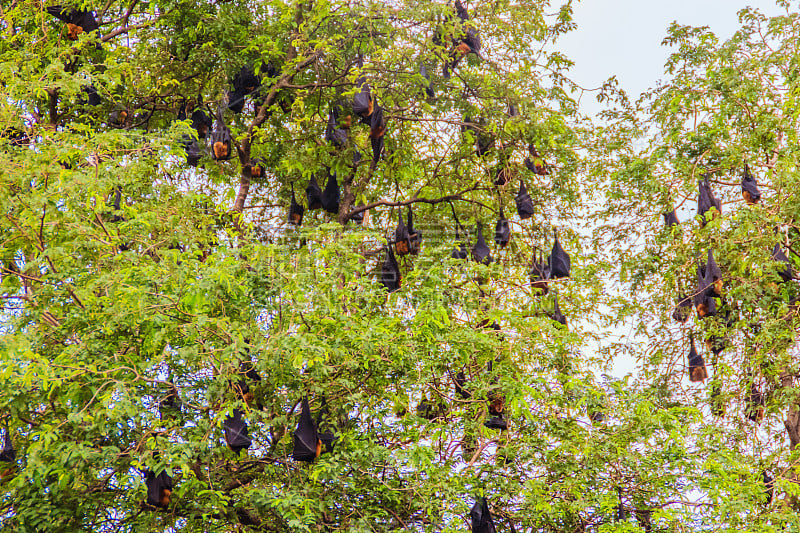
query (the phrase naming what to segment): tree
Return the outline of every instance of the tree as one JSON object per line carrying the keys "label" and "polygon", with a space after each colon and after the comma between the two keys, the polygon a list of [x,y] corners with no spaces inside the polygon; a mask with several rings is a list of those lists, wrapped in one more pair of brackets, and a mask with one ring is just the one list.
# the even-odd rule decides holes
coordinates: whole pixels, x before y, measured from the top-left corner
{"label": "tree", "polygon": [[[754,9],[740,11],[741,28],[729,41],[721,42],[710,30],[673,24],[664,43],[676,48],[666,66],[669,80],[644,95],[638,104],[608,115],[607,136],[597,145],[622,147],[613,159],[605,159],[607,203],[599,215],[605,226],[597,234],[610,237],[606,242],[636,304],[620,310],[642,343],[636,353],[647,381],[661,385],[666,399],[680,411],[693,413],[681,459],[686,461],[685,470],[675,477],[675,496],[692,494],[695,503],[683,520],[694,529],[763,531],[797,526],[796,458],[798,449],[797,358],[797,274],[796,137],[798,115],[795,109],[797,14],[781,1],[787,14],[769,19]],[[721,202],[704,214],[700,193],[706,184]],[[690,383],[688,370],[703,365],[710,376],[704,380],[700,369]],[[687,360],[694,337],[700,359]],[[680,224],[663,223],[674,207]],[[621,224],[631,230],[623,235],[608,232]],[[709,275],[715,262],[719,267],[719,276]],[[714,288],[714,277],[721,278],[721,291]]]}

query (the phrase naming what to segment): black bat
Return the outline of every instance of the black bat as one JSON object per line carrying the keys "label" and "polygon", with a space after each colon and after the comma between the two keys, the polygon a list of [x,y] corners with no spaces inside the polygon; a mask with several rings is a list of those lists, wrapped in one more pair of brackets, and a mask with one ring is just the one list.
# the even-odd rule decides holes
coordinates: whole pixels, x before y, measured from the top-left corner
{"label": "black bat", "polygon": [[488,266],[493,260],[490,254],[490,248],[486,243],[482,232],[482,228],[481,224],[478,224],[477,231],[477,239],[476,243],[472,248],[472,259],[476,262],[481,263]]}
{"label": "black bat", "polygon": [[542,294],[547,294],[549,290],[548,285],[548,281],[550,278],[550,269],[548,261],[544,259],[543,252],[540,253],[538,259],[535,249],[534,252],[531,269],[529,274],[531,286]]}
{"label": "black bat", "polygon": [[58,5],[54,5],[46,8],[46,12],[67,24],[68,30],[68,38],[71,40],[77,40],[79,34],[85,32],[89,33],[98,30],[99,26],[92,11],[87,11],[74,9]]}
{"label": "black bat", "polygon": [[534,205],[525,185],[524,181],[520,180],[520,187],[515,199],[516,206],[519,217],[523,220],[530,218],[534,213]]}
{"label": "black bat", "polygon": [[571,262],[569,254],[567,254],[561,246],[557,236],[557,232],[554,232],[554,244],[550,255],[548,259],[548,263],[550,270],[550,275],[551,279],[564,278],[570,277]]}
{"label": "black bat", "polygon": [[329,172],[329,175],[327,183],[321,197],[321,201],[323,209],[328,212],[334,214],[338,214],[339,210],[340,196],[340,188],[337,179],[336,172]]}
{"label": "black bat", "polygon": [[665,227],[670,227],[674,225],[679,225],[680,223],[678,219],[674,207],[672,210],[663,214],[665,222]]}
{"label": "black bat", "polygon": [[565,315],[561,312],[560,307],[558,301],[558,295],[556,291],[554,294],[554,309],[553,313],[550,318],[554,321],[559,323],[566,327],[567,324],[567,320]]}
{"label": "black bat", "polygon": [[494,238],[495,242],[501,249],[508,245],[510,238],[510,228],[509,221],[507,220],[501,206],[500,211],[500,215],[495,227],[495,236]]}
{"label": "black bat", "polygon": [[251,172],[251,178],[258,180],[265,177],[265,170],[264,161],[260,158],[251,158],[250,166]]}
{"label": "black bat", "polygon": [[248,434],[248,425],[242,418],[242,413],[239,409],[234,409],[232,416],[227,417],[223,423],[224,434],[226,443],[235,454],[240,454],[242,450],[248,449],[253,444]]}
{"label": "black bat", "polygon": [[699,192],[698,201],[698,213],[701,217],[702,226],[706,225],[708,221],[706,214],[712,207],[716,208],[717,212],[722,214],[721,201],[714,196],[710,186],[709,180],[710,178],[708,174],[705,174],[702,181],[698,181],[698,188]]}
{"label": "black bat", "polygon": [[703,357],[697,353],[693,336],[690,334],[690,350],[687,357],[688,363],[688,369],[691,382],[700,382],[704,380],[708,377],[708,374]]}
{"label": "black bat", "polygon": [[169,506],[171,494],[173,489],[173,481],[171,476],[169,476],[165,470],[157,475],[152,471],[148,470],[145,473],[145,483],[147,490],[147,505],[158,508],[166,508]]}
{"label": "black bat", "polygon": [[205,139],[213,124],[212,118],[201,109],[197,108],[191,113],[191,119],[192,127],[197,131],[199,139]]}
{"label": "black bat", "polygon": [[321,442],[318,436],[317,427],[312,417],[307,397],[302,400],[301,407],[301,413],[298,425],[293,434],[293,440],[294,444],[292,457],[295,460],[307,462],[313,462],[319,455],[321,451]]}
{"label": "black bat", "polygon": [[692,303],[691,299],[684,294],[683,294],[678,298],[678,302],[672,314],[672,318],[676,321],[680,323],[685,323],[688,319],[691,313]]}
{"label": "black bat", "polygon": [[387,244],[387,254],[381,268],[381,282],[388,291],[389,293],[394,292],[401,287],[401,277],[399,267],[391,246]]}
{"label": "black bat", "polygon": [[524,161],[526,168],[535,174],[544,176],[550,174],[546,163],[533,144],[529,144],[529,156]]}
{"label": "black bat", "polygon": [[772,260],[779,263],[777,274],[786,282],[790,281],[794,278],[793,271],[790,260],[781,248],[780,244],[776,243],[771,255]]}
{"label": "black bat", "polygon": [[715,295],[720,296],[722,293],[723,282],[722,277],[722,273],[713,256],[712,250],[710,248],[707,253],[707,261],[705,271],[706,284]]}
{"label": "black bat", "polygon": [[374,105],[374,100],[371,94],[370,87],[367,83],[360,79],[356,81],[361,90],[354,96],[353,103],[353,112],[363,118],[367,118],[373,113]]}
{"label": "black bat", "polygon": [[238,114],[242,112],[247,96],[257,91],[261,85],[261,80],[254,72],[251,67],[244,65],[232,80],[233,90],[228,93],[228,109]]}
{"label": "black bat", "polygon": [[761,195],[755,179],[749,171],[749,167],[745,162],[743,176],[741,182],[742,195],[747,204],[752,205],[756,204],[760,201]]}
{"label": "black bat", "polygon": [[477,499],[470,512],[472,533],[496,533],[496,529],[489,508],[487,499],[482,497]]}
{"label": "black bat", "polygon": [[0,449],[0,462],[12,463],[15,462],[17,456],[16,451],[12,443],[10,431],[8,426],[6,425],[4,434],[2,451]]}
{"label": "black bat", "polygon": [[395,230],[395,249],[398,256],[403,256],[409,254],[411,249],[410,239],[411,239],[409,230],[403,219],[402,212],[398,212],[399,218],[398,224]]}
{"label": "black bat", "polygon": [[219,107],[216,123],[216,128],[211,132],[212,154],[212,159],[220,161],[230,160],[232,156],[232,142],[231,131],[225,124],[223,119],[222,108]]}
{"label": "black bat", "polygon": [[322,191],[317,181],[316,176],[312,174],[309,184],[306,188],[306,195],[309,210],[319,209],[323,207],[322,200]]}
{"label": "black bat", "polygon": [[293,183],[291,183],[291,201],[289,209],[288,218],[289,223],[297,226],[301,225],[304,212],[303,206],[297,203],[294,190]]}

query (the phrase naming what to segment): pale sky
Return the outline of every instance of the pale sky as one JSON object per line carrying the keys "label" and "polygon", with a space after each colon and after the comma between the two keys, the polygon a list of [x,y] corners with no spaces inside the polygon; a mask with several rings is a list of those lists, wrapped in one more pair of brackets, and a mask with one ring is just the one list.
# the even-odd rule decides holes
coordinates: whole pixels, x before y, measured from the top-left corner
{"label": "pale sky", "polygon": [[[664,64],[672,48],[661,45],[670,24],[675,21],[682,25],[707,26],[722,40],[729,38],[739,26],[737,11],[748,5],[769,16],[783,13],[773,0],[582,0],[574,6],[574,19],[579,28],[562,38],[557,48],[576,63],[570,77],[587,89],[600,86],[604,80],[616,74],[621,86],[633,101],[642,92],[656,84],[657,80],[663,79]],[[601,108],[593,96],[586,94],[581,102],[586,112],[595,112]],[[792,2],[793,9],[797,9],[797,2]]]}

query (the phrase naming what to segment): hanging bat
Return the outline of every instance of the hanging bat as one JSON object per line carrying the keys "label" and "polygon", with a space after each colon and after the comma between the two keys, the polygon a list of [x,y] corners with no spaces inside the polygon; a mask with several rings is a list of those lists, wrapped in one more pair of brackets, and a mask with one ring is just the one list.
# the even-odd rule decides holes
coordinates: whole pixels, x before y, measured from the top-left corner
{"label": "hanging bat", "polygon": [[323,192],[321,198],[322,207],[326,211],[333,214],[338,214],[339,210],[340,196],[340,188],[337,179],[336,172],[329,172],[329,175],[325,190]]}
{"label": "hanging bat", "polygon": [[486,265],[489,265],[493,260],[490,254],[490,248],[486,243],[482,233],[482,228],[481,224],[478,224],[477,231],[477,239],[476,243],[472,248],[472,259],[476,262]]}
{"label": "hanging bat", "polygon": [[408,228],[405,223],[402,216],[402,212],[399,212],[399,220],[398,225],[395,231],[395,249],[398,256],[403,256],[409,254],[411,249],[410,238],[410,234]]}
{"label": "hanging bat", "polygon": [[261,80],[254,72],[251,67],[244,65],[232,80],[233,90],[228,93],[228,109],[238,114],[242,112],[247,96],[257,91],[261,85]]}
{"label": "hanging bat", "polygon": [[554,310],[551,316],[552,320],[561,324],[564,326],[567,326],[567,321],[566,317],[562,313],[558,301],[558,296],[557,292],[554,292]]}
{"label": "hanging bat", "polygon": [[707,370],[702,356],[697,353],[693,336],[690,333],[690,350],[687,357],[688,363],[688,369],[691,382],[700,382],[708,378]]}
{"label": "hanging bat", "polygon": [[714,196],[710,186],[709,175],[705,174],[702,181],[698,181],[698,188],[699,192],[698,201],[698,213],[701,217],[702,226],[706,225],[708,221],[706,214],[712,207],[716,209],[719,214],[722,214],[721,201]]}
{"label": "hanging bat", "polygon": [[219,161],[231,160],[232,152],[232,142],[231,131],[225,124],[223,119],[222,108],[220,107],[217,114],[216,129],[211,133],[212,151],[212,159]]}
{"label": "hanging bat", "polygon": [[543,176],[550,174],[546,163],[532,143],[529,146],[529,156],[524,161],[526,168],[535,174]]}
{"label": "hanging bat", "polygon": [[500,215],[495,228],[495,242],[501,249],[508,245],[510,238],[510,228],[509,221],[507,220],[501,206],[500,211]]}
{"label": "hanging bat", "polygon": [[242,450],[248,449],[253,444],[248,434],[248,425],[242,418],[242,413],[239,409],[234,409],[232,416],[227,417],[223,423],[224,433],[226,443],[235,454],[240,454]]}
{"label": "hanging bat", "polygon": [[323,207],[322,200],[322,191],[317,181],[316,176],[312,174],[309,184],[306,188],[306,193],[308,208],[310,210],[319,209]]}
{"label": "hanging bat", "polygon": [[292,456],[294,460],[308,462],[312,462],[320,455],[322,443],[318,437],[317,427],[312,417],[307,397],[304,397],[301,404],[301,413],[298,425],[293,434],[294,447]]}
{"label": "hanging bat", "polygon": [[549,290],[548,285],[548,281],[550,278],[550,270],[548,262],[543,256],[541,252],[538,258],[535,249],[534,252],[531,269],[529,275],[532,288],[537,289],[542,295],[547,294]]}
{"label": "hanging bat", "polygon": [[173,482],[172,477],[167,474],[166,469],[157,475],[148,469],[145,474],[145,483],[147,490],[147,498],[146,503],[150,506],[165,509],[169,506],[171,494],[173,489]]}
{"label": "hanging bat", "polygon": [[570,276],[571,262],[569,254],[567,254],[561,246],[557,236],[557,233],[554,229],[554,244],[550,255],[548,261],[551,279],[564,278],[569,278]]}
{"label": "hanging bat", "polygon": [[745,162],[743,176],[741,182],[742,195],[747,204],[752,205],[757,204],[760,200],[761,194],[757,186],[757,182],[750,172],[749,167]]}
{"label": "hanging bat", "polygon": [[681,224],[678,219],[674,207],[672,210],[666,213],[662,213],[665,221],[665,227],[669,227]]}
{"label": "hanging bat", "polygon": [[391,293],[397,291],[401,286],[401,277],[399,267],[397,261],[390,245],[387,244],[387,255],[381,269],[381,281],[384,286]]}
{"label": "hanging bat", "polygon": [[685,323],[688,319],[691,313],[692,303],[691,299],[684,294],[679,296],[677,305],[673,311],[672,315],[672,319],[680,323]]}
{"label": "hanging bat", "polygon": [[781,248],[780,244],[776,243],[771,255],[773,261],[779,263],[778,272],[777,272],[784,282],[790,281],[794,278],[793,271],[790,260]]}
{"label": "hanging bat", "polygon": [[293,183],[291,183],[291,201],[289,209],[288,218],[288,222],[296,226],[300,226],[301,225],[304,212],[303,206],[297,203],[294,190]]}
{"label": "hanging bat", "polygon": [[496,533],[496,529],[489,508],[487,499],[482,497],[477,499],[470,512],[472,533]]}
{"label": "hanging bat", "polygon": [[48,13],[65,23],[68,29],[68,38],[73,41],[77,40],[79,35],[84,32],[88,33],[98,30],[99,26],[92,11],[85,11],[57,5],[45,8]]}
{"label": "hanging bat", "polygon": [[534,213],[534,208],[532,200],[525,185],[524,181],[520,180],[520,187],[515,199],[516,206],[519,217],[523,220],[530,218]]}

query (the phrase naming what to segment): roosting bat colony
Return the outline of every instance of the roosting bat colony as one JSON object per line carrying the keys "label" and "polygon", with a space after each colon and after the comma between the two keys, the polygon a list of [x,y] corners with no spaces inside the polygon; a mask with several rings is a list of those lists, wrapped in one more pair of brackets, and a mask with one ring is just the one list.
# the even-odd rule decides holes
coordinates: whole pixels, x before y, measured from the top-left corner
{"label": "roosting bat colony", "polygon": [[[229,124],[236,130],[236,116],[247,112],[249,101],[256,115],[269,115],[265,95],[278,91],[274,101],[279,106],[291,106],[292,96],[275,85],[281,69],[270,63],[263,65],[246,64],[228,80],[229,90],[212,103],[181,98],[169,107],[169,117],[190,123],[193,133],[181,137],[186,167],[199,167],[209,161],[224,162],[239,157],[244,173],[257,180],[272,171],[265,159],[244,155]],[[368,137],[373,157],[366,159],[373,169],[391,156],[391,119],[396,119],[392,104],[382,105],[363,72],[364,57],[353,58],[360,75],[320,114],[325,125],[320,144],[340,155],[353,149],[352,165],[347,154],[347,164],[354,173],[362,158],[352,139],[360,133]],[[289,182],[290,196],[285,222],[299,228],[310,211],[322,210],[345,222],[363,223],[367,206],[361,204],[348,213],[340,185],[346,186],[346,173],[339,167],[312,174],[307,183]],[[397,211],[378,250],[377,280],[389,294],[402,290],[401,262],[422,254],[423,233],[416,225],[411,201],[393,203]],[[675,321],[686,325],[694,310],[699,321],[714,317],[726,322],[730,311],[724,296],[724,274],[710,247],[703,257],[696,258],[696,287],[684,287],[671,314]],[[336,426],[328,414],[326,396],[296,398],[291,460],[306,463],[314,463],[322,454],[333,453],[337,443]],[[498,154],[499,164],[491,167],[487,185],[512,194],[519,222],[531,219],[537,210],[524,179],[557,174],[558,162],[550,166],[528,138],[522,145],[525,165],[511,171],[508,153]],[[499,206],[494,232],[477,221],[473,235],[460,223],[451,202],[456,229],[451,258],[487,266],[493,263],[492,239],[496,256],[501,257],[512,239],[512,206]],[[571,277],[571,259],[554,229],[551,252],[537,248],[532,255],[528,286],[533,296],[552,299],[552,312],[547,313],[558,331],[566,331],[567,317],[561,312],[556,282]],[[445,80],[459,73],[459,64],[472,53],[480,59],[481,39],[461,0],[455,0],[454,15],[460,29],[455,35],[433,34],[432,43],[450,50],[440,65]],[[497,377],[493,377],[488,391],[477,393],[463,368],[450,375],[458,399],[479,401],[484,409],[485,427],[502,436],[515,421],[507,417],[506,400]],[[687,363],[690,382],[702,382],[710,377],[698,345],[718,356],[727,346],[725,337],[715,328],[712,333],[690,333]],[[469,157],[482,158],[500,151],[485,117],[459,114],[460,134],[471,143]],[[222,420],[223,441],[237,458],[253,446],[245,408],[236,408]],[[263,409],[255,392],[262,381],[249,355],[239,366],[239,379],[225,384],[244,406]],[[100,31],[93,12],[51,5],[46,12],[65,24],[67,37],[74,42],[81,34]],[[168,509],[174,481],[166,470],[159,471],[143,470],[147,509]],[[711,175],[707,174],[698,183],[697,211],[703,227],[722,215],[722,205],[711,190]],[[473,533],[490,533],[496,530],[486,497],[479,497],[470,511]],[[430,421],[441,420],[447,409],[440,398],[423,396],[414,410],[419,418]],[[159,415],[165,420],[182,410],[181,392],[171,379],[169,390],[158,402]],[[18,456],[6,426],[0,458],[0,478],[10,476]],[[757,422],[764,416],[764,395],[754,381],[747,399],[746,417]],[[745,164],[741,181],[742,196],[748,205],[757,204],[761,198],[756,179]],[[777,273],[784,283],[795,279],[791,264],[780,244],[776,244],[771,258],[782,265]],[[437,94],[427,65],[420,64],[418,73],[424,82],[419,91],[420,98],[435,99]],[[131,111],[118,107],[108,117],[108,124],[120,127],[132,121]],[[83,104],[97,107],[103,102],[93,86],[84,87]],[[681,225],[674,209],[663,215],[668,231],[680,233]],[[605,421],[601,407],[586,409],[593,424]],[[119,213],[122,192],[119,186],[112,191],[114,211]],[[501,326],[486,319],[479,326],[498,331]],[[478,370],[492,376],[492,360]],[[516,106],[509,105],[507,116],[520,116]],[[712,383],[712,397],[720,394],[719,383]],[[723,415],[721,406],[713,403],[712,414]],[[117,214],[111,222],[124,221]],[[319,404],[313,415],[311,403]],[[724,256],[716,255],[725,267]]]}

